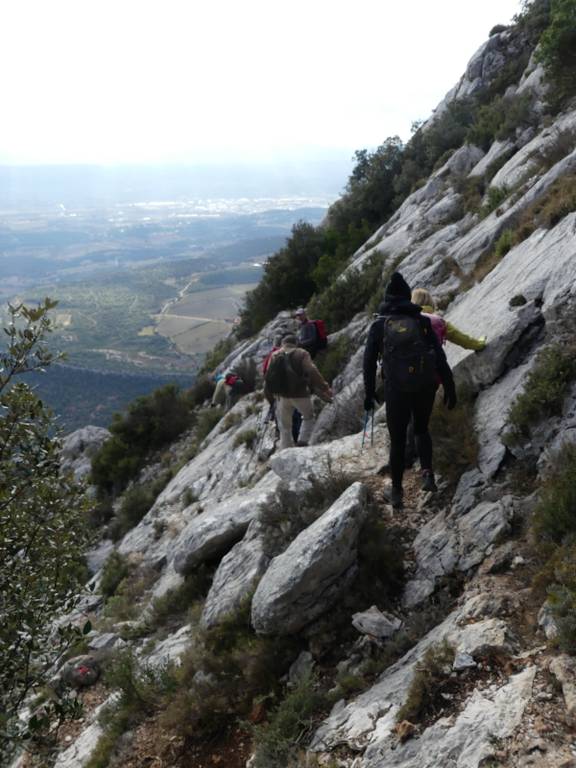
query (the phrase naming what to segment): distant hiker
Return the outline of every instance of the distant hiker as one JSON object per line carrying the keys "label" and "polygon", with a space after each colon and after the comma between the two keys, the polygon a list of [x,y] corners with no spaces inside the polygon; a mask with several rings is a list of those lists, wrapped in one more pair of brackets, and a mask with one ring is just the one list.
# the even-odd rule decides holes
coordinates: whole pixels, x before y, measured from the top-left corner
{"label": "distant hiker", "polygon": [[217,382],[211,403],[211,407],[220,406],[224,405],[226,411],[230,410],[245,392],[245,386],[243,380],[232,370],[216,377]]}
{"label": "distant hiker", "polygon": [[308,351],[313,360],[318,352],[327,347],[327,336],[324,321],[320,320],[309,320],[304,308],[298,308],[295,313],[295,317],[300,324],[298,336],[298,342],[299,346]]}
{"label": "distant hiker", "polygon": [[302,414],[302,424],[297,445],[307,446],[314,424],[314,412],[311,394],[316,394],[327,402],[331,402],[332,391],[312,361],[310,354],[305,350],[297,346],[298,340],[294,335],[288,334],[282,340],[281,349],[275,352],[271,357],[265,377],[265,394],[267,398],[276,397],[278,402],[277,411],[280,430],[280,449],[291,447],[295,445],[292,433],[292,413],[295,408]]}
{"label": "distant hiker", "polygon": [[406,433],[409,421],[413,416],[415,436],[422,469],[422,488],[427,491],[436,491],[432,462],[432,444],[428,426],[439,381],[443,384],[445,404],[451,409],[456,406],[456,393],[452,375],[443,350],[432,328],[430,319],[422,315],[421,307],[412,303],[410,288],[400,273],[396,272],[392,276],[386,289],[384,302],[379,309],[379,315],[370,328],[364,355],[365,410],[374,410],[377,362],[381,355],[385,389],[386,416],[390,439],[390,463],[392,487],[384,493],[395,509],[403,507],[403,492],[402,483],[405,464]]}
{"label": "distant hiker", "polygon": [[430,319],[432,327],[442,345],[447,341],[449,341],[465,349],[470,349],[476,351],[482,351],[486,346],[486,337],[475,338],[466,334],[444,319],[441,315],[437,314],[435,302],[431,294],[427,289],[421,288],[417,288],[412,291],[411,297],[412,303],[420,306],[422,310],[422,314]]}

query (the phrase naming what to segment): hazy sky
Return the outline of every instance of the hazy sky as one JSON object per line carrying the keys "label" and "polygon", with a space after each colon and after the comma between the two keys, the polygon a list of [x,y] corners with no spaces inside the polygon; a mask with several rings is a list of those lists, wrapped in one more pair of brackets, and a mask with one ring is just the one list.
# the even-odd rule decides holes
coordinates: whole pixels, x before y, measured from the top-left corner
{"label": "hazy sky", "polygon": [[3,111],[0,126],[0,163],[54,162],[127,163],[270,158],[320,148],[352,149],[376,146],[389,135],[408,137],[411,121],[425,118],[463,73],[465,65],[496,23],[508,23],[520,7],[520,0],[293,0],[281,3],[276,0],[4,0],[0,5],[0,97]]}

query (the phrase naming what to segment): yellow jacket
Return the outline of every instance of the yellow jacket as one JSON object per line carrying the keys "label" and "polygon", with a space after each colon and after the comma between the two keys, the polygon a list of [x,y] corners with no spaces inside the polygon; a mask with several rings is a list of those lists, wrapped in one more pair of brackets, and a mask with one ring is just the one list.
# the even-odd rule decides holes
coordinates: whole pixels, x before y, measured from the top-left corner
{"label": "yellow jacket", "polygon": [[[446,339],[451,342],[465,349],[469,349],[479,351],[486,347],[486,341],[485,336],[477,339],[461,331],[446,320]],[[429,306],[423,306],[422,311],[427,314],[437,314],[433,308]]]}

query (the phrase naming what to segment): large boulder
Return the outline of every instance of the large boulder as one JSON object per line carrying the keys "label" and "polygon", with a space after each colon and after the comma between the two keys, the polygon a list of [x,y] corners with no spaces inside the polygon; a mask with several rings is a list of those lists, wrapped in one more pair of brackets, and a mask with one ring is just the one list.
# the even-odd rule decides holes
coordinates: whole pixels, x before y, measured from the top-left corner
{"label": "large boulder", "polygon": [[259,585],[252,601],[252,623],[257,633],[285,635],[296,633],[331,607],[355,573],[357,561],[357,539],[364,517],[366,497],[366,488],[357,481],[345,491],[342,495],[320,518],[298,535],[286,551],[274,559]]}
{"label": "large boulder", "polygon": [[246,492],[240,492],[217,504],[208,508],[189,522],[183,530],[175,543],[173,561],[176,572],[183,574],[188,573],[201,563],[224,554],[238,541],[243,537],[251,521],[255,519],[262,508],[274,502],[277,482],[271,482]]}
{"label": "large boulder", "polygon": [[251,595],[270,562],[270,557],[267,555],[262,537],[258,535],[258,531],[251,526],[245,538],[234,546],[222,560],[216,572],[204,606],[201,621],[203,627],[208,628],[217,624],[229,615]]}

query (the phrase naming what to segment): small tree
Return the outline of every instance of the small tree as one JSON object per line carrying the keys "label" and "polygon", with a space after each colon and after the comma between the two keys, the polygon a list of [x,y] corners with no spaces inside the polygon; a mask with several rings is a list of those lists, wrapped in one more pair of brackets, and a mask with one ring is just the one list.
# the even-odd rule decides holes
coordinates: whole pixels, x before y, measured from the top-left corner
{"label": "small tree", "polygon": [[53,696],[24,721],[18,716],[23,704],[46,683],[48,671],[57,657],[81,631],[71,626],[55,625],[54,619],[72,610],[84,570],[81,551],[85,541],[84,506],[81,487],[60,473],[59,445],[51,415],[31,389],[17,379],[24,373],[47,367],[55,358],[45,345],[45,338],[52,328],[48,313],[56,304],[47,298],[38,308],[9,307],[9,321],[4,329],[7,344],[0,354],[0,757],[7,758],[24,739],[53,734],[53,729],[70,711],[64,697]]}

